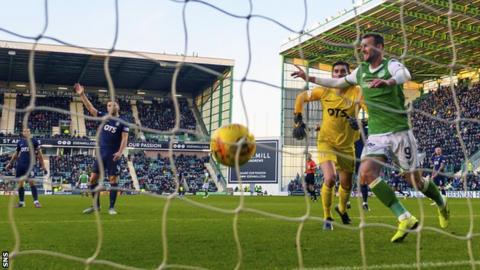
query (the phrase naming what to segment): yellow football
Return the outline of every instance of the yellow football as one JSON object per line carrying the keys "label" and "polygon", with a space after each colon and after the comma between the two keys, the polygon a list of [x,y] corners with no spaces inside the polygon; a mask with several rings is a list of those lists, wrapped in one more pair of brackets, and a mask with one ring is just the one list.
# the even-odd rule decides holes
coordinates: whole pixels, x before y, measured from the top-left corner
{"label": "yellow football", "polygon": [[238,147],[240,147],[239,160],[239,165],[242,165],[249,161],[251,157],[255,154],[256,148],[255,138],[249,131],[247,127],[239,124],[229,124],[217,129],[212,135],[210,143],[210,148],[212,155],[217,162],[227,166],[234,167]]}

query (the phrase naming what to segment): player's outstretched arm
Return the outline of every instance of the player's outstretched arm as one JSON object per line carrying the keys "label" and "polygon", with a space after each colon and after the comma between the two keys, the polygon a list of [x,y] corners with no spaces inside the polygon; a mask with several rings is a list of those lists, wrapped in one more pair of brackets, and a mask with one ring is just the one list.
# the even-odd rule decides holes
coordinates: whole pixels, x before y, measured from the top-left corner
{"label": "player's outstretched arm", "polygon": [[119,149],[114,155],[113,160],[116,161],[121,159],[123,152],[127,145],[128,141],[128,132],[129,131],[125,132],[126,131],[122,132],[122,137],[121,144]]}
{"label": "player's outstretched arm", "polygon": [[294,127],[292,135],[295,139],[301,140],[306,137],[306,126],[303,120],[302,113],[304,104],[313,101],[322,99],[326,94],[329,90],[319,87],[310,90],[304,91],[297,95],[295,104],[294,117]]}
{"label": "player's outstretched arm", "polygon": [[89,100],[85,93],[84,87],[78,83],[77,82],[74,86],[74,90],[80,97],[84,105],[92,116],[96,117],[98,115],[98,111]]}
{"label": "player's outstretched arm", "polygon": [[308,80],[308,81],[319,85],[325,87],[344,89],[351,85],[347,82],[345,78],[323,78],[311,76],[308,76],[308,79],[306,74],[299,66],[295,65],[295,66],[298,70],[297,71],[292,73],[291,76],[295,78],[301,78],[306,81]]}
{"label": "player's outstretched arm", "polygon": [[320,100],[325,97],[325,96],[329,90],[321,87],[317,87],[311,90],[307,90],[302,92],[297,95],[295,103],[295,109],[294,113],[296,114],[298,113],[302,113],[304,104],[309,102],[314,101]]}

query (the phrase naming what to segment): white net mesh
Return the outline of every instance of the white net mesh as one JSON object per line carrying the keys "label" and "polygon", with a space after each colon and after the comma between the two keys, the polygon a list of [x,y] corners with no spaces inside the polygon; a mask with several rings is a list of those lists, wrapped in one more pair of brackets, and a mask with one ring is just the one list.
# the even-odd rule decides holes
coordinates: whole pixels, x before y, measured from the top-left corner
{"label": "white net mesh", "polygon": [[[480,262],[476,260],[473,249],[474,229],[474,214],[471,199],[467,197],[468,216],[469,229],[466,235],[456,235],[437,228],[424,225],[424,209],[420,199],[417,200],[420,211],[420,225],[412,233],[416,233],[416,261],[410,264],[369,265],[366,250],[365,230],[369,228],[386,228],[392,231],[396,230],[395,226],[379,223],[367,223],[364,214],[361,210],[358,226],[345,226],[338,223],[334,224],[344,230],[355,230],[359,233],[361,253],[355,256],[361,257],[361,265],[348,267],[318,267],[318,269],[409,269],[462,267],[474,269]],[[36,110],[52,111],[62,114],[71,114],[71,111],[45,106],[35,106],[37,95],[35,75],[35,58],[37,42],[45,40],[76,47],[86,51],[104,55],[105,76],[108,82],[109,100],[115,100],[116,91],[109,68],[110,55],[119,52],[149,60],[163,67],[173,65],[169,62],[156,61],[141,53],[117,50],[116,46],[119,28],[118,0],[114,3],[115,19],[114,37],[110,51],[100,51],[76,46],[45,34],[49,26],[48,1],[44,1],[44,28],[38,36],[25,36],[3,28],[0,30],[13,36],[35,42],[29,57],[30,104],[23,110],[17,108],[16,112],[24,112],[23,127],[27,128],[30,114]],[[146,195],[165,200],[162,216],[161,233],[162,237],[163,255],[159,269],[170,268],[203,269],[194,265],[178,265],[169,263],[169,254],[168,219],[172,201],[178,194],[179,181],[173,155],[173,143],[177,132],[193,134],[199,137],[205,137],[190,130],[180,128],[180,109],[177,96],[177,81],[180,70],[187,66],[218,76],[225,75],[199,65],[185,62],[174,64],[175,71],[172,78],[171,93],[175,110],[175,127],[167,132],[147,128],[118,119],[130,127],[146,132],[171,136],[169,151],[169,158],[175,180],[175,192],[167,196],[147,192]],[[244,260],[244,249],[251,248],[243,246],[239,233],[239,219],[242,213],[251,213],[277,221],[288,221],[298,223],[296,238],[296,248],[298,268],[305,268],[302,244],[305,222],[312,221],[322,224],[323,219],[312,215],[312,206],[305,194],[305,213],[295,218],[248,207],[242,194],[235,209],[228,210],[192,200],[187,197],[182,199],[191,206],[223,214],[232,218],[233,237],[236,245],[237,261],[233,268],[240,269]],[[193,3],[215,10],[219,13],[245,22],[247,35],[245,41],[248,46],[248,62],[246,72],[233,80],[239,84],[241,102],[247,125],[250,125],[243,95],[244,84],[248,82],[262,84],[273,87],[281,88],[266,82],[249,79],[249,72],[253,56],[251,46],[251,23],[253,19],[268,21],[279,27],[298,35],[299,43],[311,36],[305,31],[307,19],[308,5],[307,1],[297,1],[304,6],[304,23],[299,30],[291,28],[283,23],[269,17],[253,13],[254,1],[249,1],[249,13],[245,15],[234,14],[206,1],[193,0],[185,1],[171,0],[183,5],[183,24],[185,41],[183,51],[185,56],[188,52],[189,36],[185,10]],[[97,245],[91,257],[83,258],[53,251],[21,249],[21,237],[14,215],[15,196],[11,196],[8,210],[8,220],[14,236],[14,245],[10,255],[12,259],[11,268],[16,258],[33,254],[37,254],[84,263],[87,270],[92,264],[105,265],[120,269],[136,269],[138,268],[98,258],[104,239],[101,216],[96,211]],[[469,68],[469,66],[457,63],[456,37],[452,24],[452,17],[473,18],[478,22],[476,18],[465,14],[461,14],[453,9],[454,5],[453,1],[449,0],[446,13],[428,1],[392,1],[400,4],[400,23],[402,27],[401,36],[404,45],[401,55],[387,55],[402,60],[413,58],[436,66],[444,64],[436,62],[434,57],[427,59],[409,53],[410,40],[407,39],[404,4],[412,2],[429,10],[434,14],[446,19],[449,41],[448,45],[452,52],[451,62],[448,66],[452,78],[457,68]],[[430,231],[466,242],[469,261],[449,261],[448,258],[440,262],[423,262],[422,257],[421,243],[423,231]],[[454,124],[465,160],[468,162],[467,150],[462,138],[461,122],[471,122],[480,123],[479,119],[470,119],[462,118],[462,107],[457,97],[452,79],[450,89],[454,101],[456,118],[452,121],[446,120],[423,111],[410,107],[408,111],[409,115],[414,112],[421,114],[431,119]],[[355,53],[359,64],[360,60],[355,49],[358,44],[348,44],[325,41],[323,43],[333,46],[350,49]],[[86,119],[98,121],[101,127],[110,117],[94,117],[86,116]],[[361,39],[361,31],[358,20],[356,26],[357,40]],[[353,5],[357,20],[361,19],[357,12],[358,5],[353,1]],[[104,167],[100,161],[100,179],[104,178]],[[29,171],[33,169],[33,151],[31,148],[31,159]],[[239,167],[236,165],[235,172],[240,175]],[[238,176],[240,189],[243,191],[241,180]],[[305,55],[300,48],[301,59]],[[99,138],[100,128],[95,137]],[[467,181],[463,181],[465,190]],[[104,180],[100,180],[100,188]]]}

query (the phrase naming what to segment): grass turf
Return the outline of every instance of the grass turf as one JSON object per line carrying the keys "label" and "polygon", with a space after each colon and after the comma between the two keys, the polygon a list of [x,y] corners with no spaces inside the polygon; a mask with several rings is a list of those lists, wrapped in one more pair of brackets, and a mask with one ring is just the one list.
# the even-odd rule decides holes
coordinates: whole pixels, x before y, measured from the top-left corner
{"label": "grass turf", "polygon": [[[90,199],[74,196],[40,196],[43,208],[33,209],[31,198],[27,197],[27,207],[13,210],[20,237],[20,250],[48,250],[83,258],[91,257],[97,245],[97,227],[94,215],[81,215],[82,210],[90,204]],[[119,196],[117,203],[118,216],[107,215],[108,196],[102,196],[103,209],[100,215],[104,237],[98,258],[125,265],[143,268],[157,268],[163,259],[161,228],[165,200],[142,195],[132,196]],[[168,264],[188,265],[213,269],[233,269],[237,261],[237,252],[233,232],[233,215],[216,212],[200,208],[179,199],[173,199],[168,212]],[[299,223],[280,220],[249,212],[241,212],[238,222],[238,230],[243,252],[242,269],[290,269],[298,267],[295,239]],[[358,230],[349,230],[336,226],[333,232],[322,231],[322,222],[307,220],[304,225],[301,237],[301,248],[305,268],[361,267],[362,262]],[[411,265],[415,269],[417,234],[410,234],[402,244],[392,244],[388,241],[394,232],[393,228],[367,227],[365,231],[366,263],[371,266],[394,265],[392,270]],[[427,263],[468,261],[467,242],[426,229],[421,235],[421,261]],[[245,197],[245,207],[256,209],[290,217],[299,217],[305,214],[306,206],[304,197]],[[16,257],[14,261],[14,269],[85,269],[85,264],[46,255],[27,254]],[[451,225],[446,231],[459,236],[465,236],[469,230],[469,217],[466,199],[450,199],[451,213]],[[0,250],[13,250],[14,240],[11,225],[8,219],[9,196],[0,196]],[[392,214],[375,199],[370,199],[370,205],[373,211],[366,213],[366,223],[382,223],[396,226],[396,221]],[[188,197],[194,201],[232,211],[238,206],[239,197],[211,196],[206,199],[199,197]],[[425,211],[425,226],[438,227],[436,207],[430,206],[430,201],[422,200]],[[420,218],[418,201],[414,199],[401,200],[413,214]],[[474,212],[474,233],[480,233],[478,226],[479,218],[480,200],[472,200]],[[353,220],[352,229],[359,224],[357,200],[353,199],[350,214]],[[321,202],[311,204],[311,216],[322,217]],[[473,240],[473,253],[479,261],[480,239],[476,236]],[[470,265],[458,265],[452,264],[442,269],[470,269]],[[109,266],[94,264],[89,269],[115,269]],[[426,264],[422,269],[434,269],[433,265]],[[334,214],[337,222],[341,219]]]}

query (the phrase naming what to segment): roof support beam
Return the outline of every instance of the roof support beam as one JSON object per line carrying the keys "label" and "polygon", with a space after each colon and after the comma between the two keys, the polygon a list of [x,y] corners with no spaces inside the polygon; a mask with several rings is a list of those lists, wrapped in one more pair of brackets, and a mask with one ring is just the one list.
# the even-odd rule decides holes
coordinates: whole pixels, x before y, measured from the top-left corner
{"label": "roof support beam", "polygon": [[[480,10],[479,8],[472,5],[463,5],[452,1],[452,10],[456,12],[460,13],[464,15],[471,16],[475,17],[480,16]],[[449,1],[441,0],[424,0],[422,1],[426,3],[424,4],[429,4],[435,6],[447,9],[449,9],[450,6]]]}
{"label": "roof support beam", "polygon": [[[403,12],[405,16],[409,16],[415,18],[419,20],[426,21],[428,22],[446,26],[448,27],[448,18],[445,16],[437,16],[413,10],[404,10]],[[451,20],[452,29],[464,31],[470,33],[480,34],[480,25],[474,24],[470,22],[463,23],[455,20]],[[400,13],[400,8],[396,6],[392,5],[386,5],[385,9]]]}
{"label": "roof support beam", "polygon": [[[429,29],[423,27],[413,26],[405,23],[405,31],[409,33],[413,33],[425,37],[438,39],[445,42],[450,42],[450,38],[447,32],[440,32]],[[397,30],[401,31],[402,27],[399,22],[383,20],[378,19],[372,16],[366,15],[358,15],[361,17],[370,21],[378,24],[384,26],[390,27]],[[480,41],[469,39],[464,38],[460,36],[456,36],[454,39],[463,45],[468,45],[477,48],[480,46]]]}
{"label": "roof support beam", "polygon": [[77,78],[76,82],[80,83],[84,76],[88,67],[89,61],[90,63],[91,56],[87,56],[87,57],[84,63],[80,73]]}
{"label": "roof support beam", "polygon": [[[409,39],[409,48],[414,48],[423,49],[431,51],[449,51],[451,50],[449,46],[444,46],[434,45],[429,43],[414,39]],[[390,49],[396,54],[401,55],[404,41],[402,36],[398,36],[390,34],[383,33],[384,38],[385,40],[398,43],[401,46]],[[337,47],[342,48],[347,50],[336,50],[334,51],[342,52],[348,50],[353,50],[353,48],[347,48],[328,44],[328,42],[321,39],[317,39],[313,38],[300,46],[303,50],[313,43],[322,43],[322,47],[332,48],[333,47]],[[334,43],[341,43],[346,45],[353,44],[353,40],[347,39],[343,36],[327,32],[326,32],[321,35],[338,40]],[[383,22],[374,18],[363,16],[366,19],[376,22],[380,23],[385,26],[394,27],[387,25]],[[339,25],[339,27],[353,31],[356,31],[356,28],[352,26]],[[308,61],[315,62],[319,59],[315,58]],[[361,29],[362,34],[369,32]],[[480,44],[476,46],[480,46]]]}
{"label": "roof support beam", "polygon": [[[434,44],[415,39],[408,39],[409,44],[408,45],[409,47],[413,47],[422,49],[435,50],[439,51],[440,50],[446,50],[450,51],[451,49],[447,46],[434,45]],[[383,36],[385,40],[398,43],[403,47],[404,39],[402,35],[396,35],[384,33],[382,33],[382,37]],[[352,26],[344,26],[342,25],[338,27],[354,31],[356,31],[356,28]],[[360,29],[360,32],[362,35],[371,32],[364,29]]]}
{"label": "roof support beam", "polygon": [[[403,38],[400,38],[401,42],[395,37],[393,35],[385,34],[384,35],[385,40],[389,40],[393,42],[398,42],[399,46],[389,46],[387,53],[400,56],[403,52]],[[324,41],[317,39],[318,42],[325,43],[320,46],[332,51],[343,53],[349,53],[353,55],[352,48],[348,48],[336,46],[328,44]],[[447,46],[444,48],[437,46],[434,48],[424,48],[420,47],[424,42],[413,40],[409,40],[409,47],[416,48],[424,49],[430,52],[436,51],[447,50],[447,51],[451,49]],[[343,37],[339,35],[328,33],[324,33],[325,37],[328,37],[334,39],[336,44],[337,43],[351,44],[352,41]],[[322,53],[312,59],[309,59],[309,62],[314,63],[325,57],[323,53]],[[412,53],[418,56],[425,57],[425,54],[417,53]],[[438,59],[437,62],[441,62]],[[449,63],[443,63],[446,65]]]}
{"label": "roof support beam", "polygon": [[7,87],[10,87],[10,83],[12,76],[13,71],[14,55],[10,55],[9,60],[8,72],[7,83]]}
{"label": "roof support beam", "polygon": [[[448,32],[444,31],[436,31],[423,27],[413,26],[409,24],[405,24],[405,30],[410,33],[414,33],[429,38],[435,38],[450,43],[450,38]],[[403,15],[413,17],[425,21],[427,18],[429,22],[442,25],[448,26],[448,21],[446,17],[444,18],[410,10],[405,10]],[[380,20],[371,15],[358,15],[360,17],[384,26],[390,27],[394,29],[400,30],[403,28],[399,22],[388,20]],[[480,26],[474,24],[462,23],[456,21],[452,21],[452,27],[457,30],[461,30],[480,33]],[[471,46],[476,49],[480,46],[480,41],[472,39],[465,38],[458,34],[455,38],[458,44]],[[296,47],[291,49],[284,55],[287,56],[301,48],[305,48],[309,45],[318,41],[317,39],[313,38]],[[390,10],[400,14],[400,9],[393,3],[383,5],[384,9]],[[445,1],[448,9],[448,1],[440,0],[425,0],[433,3],[437,3],[438,5],[445,6]],[[473,7],[466,7],[467,10],[476,13],[475,8]],[[348,26],[340,25],[337,27],[353,27],[352,25]],[[438,3],[442,2],[442,4]],[[355,27],[354,31],[356,31]]]}

